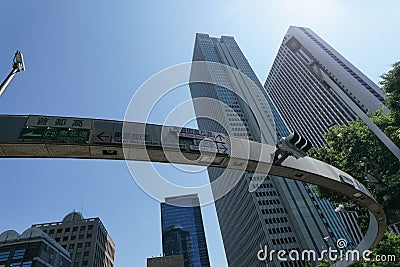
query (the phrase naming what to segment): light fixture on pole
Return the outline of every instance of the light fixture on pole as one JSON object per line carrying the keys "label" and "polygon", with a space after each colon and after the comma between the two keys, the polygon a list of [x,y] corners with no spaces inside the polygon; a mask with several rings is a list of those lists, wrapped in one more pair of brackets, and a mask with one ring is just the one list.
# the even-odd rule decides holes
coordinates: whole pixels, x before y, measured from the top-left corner
{"label": "light fixture on pole", "polygon": [[13,66],[13,68],[9,74],[0,86],[0,96],[1,96],[11,81],[15,75],[17,73],[25,70],[25,67],[22,53],[20,51],[16,51],[15,55],[14,56],[12,68]]}

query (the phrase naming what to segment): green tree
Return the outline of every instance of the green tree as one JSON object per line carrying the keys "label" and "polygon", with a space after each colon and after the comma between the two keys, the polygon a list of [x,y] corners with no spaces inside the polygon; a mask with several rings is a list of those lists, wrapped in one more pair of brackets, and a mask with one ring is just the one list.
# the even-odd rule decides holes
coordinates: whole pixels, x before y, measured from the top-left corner
{"label": "green tree", "polygon": [[[328,144],[321,148],[311,150],[311,156],[335,166],[347,172],[366,186],[383,206],[389,221],[393,221],[398,217],[397,212],[400,208],[400,162],[361,120],[357,120],[344,126],[337,126],[331,127],[330,131],[324,135]],[[393,68],[381,76],[382,78],[381,84],[383,89],[388,95],[386,102],[391,111],[387,114],[380,110],[369,118],[398,146],[400,146],[400,62],[392,64]],[[336,194],[332,194],[328,189],[318,188],[317,191],[321,196],[326,197],[337,203],[343,203],[343,197]],[[371,180],[377,180],[379,183],[371,182]],[[366,179],[370,180],[368,184]]]}
{"label": "green tree", "polygon": [[382,90],[386,92],[388,96],[386,103],[387,107],[390,109],[396,125],[400,127],[400,61],[393,64],[391,70],[381,76],[382,80],[381,79],[380,85],[382,86]]}
{"label": "green tree", "polygon": [[[375,197],[383,206],[389,223],[394,222],[399,219],[400,203],[400,162],[360,119],[345,126],[337,126],[331,127],[329,132],[325,134],[327,145],[318,149],[311,150],[311,156],[335,166],[351,175],[365,185]],[[379,111],[375,114],[370,116],[371,120],[399,147],[400,145],[400,62],[397,62],[392,65],[392,69],[381,76],[382,80],[380,84],[388,96],[385,103],[390,110],[386,115],[384,111]],[[374,250],[371,258],[375,259],[375,255],[395,255],[397,262],[379,262],[374,260],[369,262],[362,261],[355,266],[368,266],[385,267],[400,266],[400,236],[389,232],[386,232],[382,240]],[[327,198],[337,204],[346,202],[345,198],[325,188],[319,187],[314,187],[319,195]],[[361,210],[361,227],[365,228],[368,224],[366,213]]]}
{"label": "green tree", "polygon": [[361,267],[365,266],[372,267],[400,267],[400,236],[394,233],[390,232],[386,232],[384,236],[377,247],[374,249],[370,255],[368,255],[369,261],[362,260],[355,265],[355,267]]}
{"label": "green tree", "polygon": [[322,260],[319,262],[318,261],[317,267],[327,267],[331,266],[330,262],[328,261],[330,260],[324,259]]}

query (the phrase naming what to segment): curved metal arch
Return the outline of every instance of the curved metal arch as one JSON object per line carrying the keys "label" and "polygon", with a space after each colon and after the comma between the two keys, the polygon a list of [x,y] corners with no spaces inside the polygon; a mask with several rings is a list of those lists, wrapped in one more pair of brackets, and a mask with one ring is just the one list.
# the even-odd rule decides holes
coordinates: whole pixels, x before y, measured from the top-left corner
{"label": "curved metal arch", "polygon": [[[0,158],[63,158],[128,160],[162,162],[169,163],[188,164],[253,171],[292,179],[322,186],[332,189],[351,198],[353,202],[365,207],[369,210],[370,216],[369,227],[363,239],[357,246],[355,250],[362,251],[375,247],[381,239],[386,229],[386,217],[383,209],[364,186],[348,174],[330,165],[309,157],[300,158],[288,157],[280,164],[273,164],[273,157],[276,147],[251,141],[230,137],[228,143],[230,150],[222,152],[212,153],[213,157],[202,157],[206,155],[197,150],[183,149],[179,147],[165,147],[160,143],[149,143],[123,144],[123,142],[102,142],[107,135],[105,129],[111,128],[115,130],[115,125],[120,125],[122,130],[122,122],[106,120],[82,119],[83,120],[92,120],[94,124],[104,125],[105,128],[86,129],[90,136],[87,141],[68,141],[36,139],[30,138],[49,128],[27,126],[28,116],[4,115],[0,117],[0,124],[2,131],[0,135]],[[150,126],[155,136],[161,140],[161,134],[164,130],[168,131],[172,128],[168,126],[135,123],[145,130]],[[341,260],[333,266],[348,266],[352,261]],[[22,133],[26,134],[29,138],[25,139]],[[68,132],[74,129],[64,129]],[[168,149],[168,158],[165,154]],[[99,139],[97,143],[95,138]]]}

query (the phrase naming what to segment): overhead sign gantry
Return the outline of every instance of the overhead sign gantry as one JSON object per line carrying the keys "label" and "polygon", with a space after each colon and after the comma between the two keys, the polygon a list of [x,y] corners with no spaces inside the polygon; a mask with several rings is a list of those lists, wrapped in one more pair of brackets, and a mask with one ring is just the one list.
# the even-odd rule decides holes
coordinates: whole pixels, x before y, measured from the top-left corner
{"label": "overhead sign gantry", "polygon": [[[367,208],[370,213],[370,224],[365,236],[355,249],[362,251],[369,249],[377,245],[386,230],[386,217],[382,208],[367,189],[359,182],[348,174],[332,166],[309,157],[297,158],[290,156],[278,161],[274,157],[276,146],[231,137],[221,133],[181,127],[96,119],[47,116],[35,115],[0,115],[0,158],[60,158],[105,159],[148,161],[199,165],[253,171],[287,178],[310,183],[330,188],[351,198],[353,202]],[[338,262],[333,266],[346,266],[352,262],[343,260]]]}

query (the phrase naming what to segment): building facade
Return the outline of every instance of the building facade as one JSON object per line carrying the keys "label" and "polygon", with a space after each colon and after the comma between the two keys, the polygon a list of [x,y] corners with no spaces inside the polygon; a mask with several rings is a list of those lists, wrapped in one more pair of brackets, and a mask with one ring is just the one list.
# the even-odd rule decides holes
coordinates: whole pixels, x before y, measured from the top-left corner
{"label": "building facade", "polygon": [[383,102],[385,95],[378,86],[310,29],[302,27],[290,26],[279,49],[264,86],[290,130],[297,131],[307,139],[311,141],[314,147],[319,147],[325,144],[323,134],[333,125],[344,125],[351,121],[356,120],[356,116],[343,99],[335,93],[335,89],[341,90],[362,110],[366,113],[374,113],[378,110],[384,108]]}
{"label": "building facade", "polygon": [[[383,104],[385,95],[377,85],[310,29],[302,27],[290,26],[285,36],[266,80],[264,87],[291,131],[295,131],[312,142],[314,147],[322,147],[326,142],[323,136],[332,125],[344,125],[351,121],[356,120],[356,115],[346,103],[346,101],[337,94],[337,90],[342,90],[364,113],[374,113],[380,109],[387,111]],[[357,224],[355,213],[339,213],[353,244],[358,244],[362,238],[362,233]],[[318,201],[327,201],[322,199]]]}
{"label": "building facade", "polygon": [[29,267],[43,267],[47,266],[60,267],[67,267],[71,266],[70,253],[57,243],[41,230],[35,227],[26,230],[20,235],[11,229],[0,234],[0,266]]}
{"label": "building facade", "polygon": [[209,267],[210,265],[204,229],[201,211],[198,196],[194,194],[192,195],[178,196],[166,198],[165,202],[161,203],[162,238],[163,254],[166,256],[183,255],[185,267]]}
{"label": "building facade", "polygon": [[114,263],[115,245],[104,226],[99,218],[93,218],[85,219],[80,212],[71,212],[63,218],[62,222],[52,222],[32,225],[32,227],[36,227],[41,229],[70,253],[72,267],[90,266],[91,267],[113,267]]}
{"label": "building facade", "polygon": [[[303,183],[278,177],[270,176],[254,173],[245,173],[236,186],[223,197],[215,203],[227,259],[229,266],[265,266],[265,262],[260,261],[257,257],[257,253],[262,247],[267,246],[269,250],[287,250],[285,251],[312,249],[318,252],[327,246],[336,247],[332,239],[324,240],[330,234],[324,223]],[[201,72],[209,76],[214,83],[190,82],[190,90],[193,99],[205,98],[218,100],[219,104],[212,107],[200,101],[193,101],[198,124],[200,129],[225,133],[240,138],[246,138],[250,140],[261,141],[261,135],[260,126],[254,116],[253,109],[261,110],[266,123],[275,127],[275,139],[289,134],[285,124],[266,93],[233,37],[223,36],[219,38],[213,38],[208,35],[197,33],[193,56],[193,62],[203,61],[219,63],[232,67],[235,71],[230,71],[223,67],[211,66]],[[276,258],[267,259],[268,266],[304,266],[305,262],[297,261],[280,261]],[[234,175],[235,170],[222,170],[215,168],[208,168],[209,178],[211,182],[216,180],[222,172]],[[238,73],[244,74],[256,86],[256,90],[252,90],[242,79]],[[254,191],[250,192],[249,187],[253,180],[261,181],[259,187]],[[238,88],[243,92],[243,96],[239,96],[226,88]],[[249,107],[244,103],[252,101],[255,106]],[[213,188],[213,194],[218,188]],[[214,120],[209,117],[217,119],[218,123]]]}

